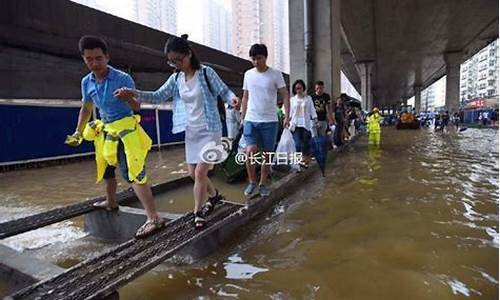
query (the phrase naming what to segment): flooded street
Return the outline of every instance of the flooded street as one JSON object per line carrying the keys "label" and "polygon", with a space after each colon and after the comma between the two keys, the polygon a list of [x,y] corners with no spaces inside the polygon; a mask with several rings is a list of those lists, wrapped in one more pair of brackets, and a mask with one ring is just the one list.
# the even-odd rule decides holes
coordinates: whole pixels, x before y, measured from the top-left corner
{"label": "flooded street", "polygon": [[[381,148],[369,147],[364,135],[329,164],[326,177],[315,176],[261,218],[241,229],[218,252],[195,264],[180,266],[165,263],[119,290],[120,299],[431,299],[498,299],[498,255],[499,247],[498,222],[499,192],[498,130],[469,129],[458,134],[453,131],[445,134],[426,130],[412,131],[383,128]],[[102,186],[94,184],[94,168],[92,160],[68,165],[0,174],[1,222],[102,194]],[[6,239],[2,243],[65,267],[95,255],[111,246],[88,237],[82,230],[82,217]],[[152,183],[184,176],[183,148],[150,154],[148,169]],[[191,191],[190,188],[157,198],[161,211],[182,212],[192,208]],[[244,184],[221,188],[230,200],[237,201]],[[9,289],[0,281],[0,295]]]}

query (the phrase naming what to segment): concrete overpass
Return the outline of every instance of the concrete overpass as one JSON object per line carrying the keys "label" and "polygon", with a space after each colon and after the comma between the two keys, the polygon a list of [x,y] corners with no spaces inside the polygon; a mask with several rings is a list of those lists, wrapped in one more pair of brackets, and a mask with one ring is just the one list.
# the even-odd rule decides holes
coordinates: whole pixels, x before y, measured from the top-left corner
{"label": "concrete overpass", "polygon": [[[162,85],[173,70],[166,63],[163,51],[164,44],[171,35],[148,27],[107,14],[67,0],[36,1],[26,0],[6,0],[1,3],[0,18],[0,98],[15,99],[23,98],[52,99],[80,99],[80,80],[88,72],[78,51],[78,39],[85,34],[92,34],[104,37],[108,41],[112,65],[130,73],[134,79],[138,88],[153,90]],[[191,43],[203,63],[213,66],[229,86],[238,94],[241,90],[244,71],[251,67],[251,62],[202,45]]]}
{"label": "concrete overpass", "polygon": [[307,81],[323,80],[332,86],[331,92],[335,95],[340,94],[340,78],[338,73],[341,68],[351,82],[361,91],[364,107],[395,105],[415,95],[415,102],[419,103],[420,91],[433,83],[444,75],[447,75],[446,105],[449,110],[457,110],[459,103],[459,86],[460,64],[469,58],[479,50],[498,37],[498,1],[493,0],[289,0],[290,17],[291,79],[312,77]]}
{"label": "concrete overpass", "polygon": [[[309,82],[320,80],[326,81],[328,93],[340,95],[340,70],[342,70],[362,95],[364,108],[398,104],[414,95],[418,104],[420,91],[447,74],[447,106],[453,111],[459,104],[459,65],[498,36],[498,0],[289,0],[291,81],[301,78]],[[154,89],[160,86],[172,71],[164,62],[163,44],[171,35],[65,0],[41,1],[19,0],[3,0],[0,15],[0,98],[80,98],[79,82],[86,69],[77,50],[77,40],[84,34],[95,34],[105,37],[110,45],[111,63],[131,73],[140,89]],[[243,72],[252,66],[249,61],[200,45],[192,43],[203,62],[213,65],[229,85],[237,92],[241,89]]]}

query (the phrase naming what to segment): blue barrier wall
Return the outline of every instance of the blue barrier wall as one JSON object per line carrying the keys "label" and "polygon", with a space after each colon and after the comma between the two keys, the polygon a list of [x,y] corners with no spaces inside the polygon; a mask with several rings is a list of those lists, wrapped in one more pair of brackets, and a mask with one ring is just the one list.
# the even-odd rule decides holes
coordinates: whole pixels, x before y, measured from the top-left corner
{"label": "blue barrier wall", "polygon": [[479,119],[479,115],[485,111],[488,111],[489,113],[490,119],[494,109],[490,108],[476,108],[478,109],[474,109],[464,110],[464,123],[478,123]]}
{"label": "blue barrier wall", "polygon": [[63,144],[67,135],[73,133],[76,124],[79,108],[77,107],[57,107],[35,106],[13,105],[2,105],[0,108],[0,124],[1,128],[0,151],[0,163],[22,160],[33,159],[89,152],[93,151],[91,143],[86,143],[77,148],[73,148]]}
{"label": "blue barrier wall", "polygon": [[[0,155],[0,164],[31,159],[36,159],[84,153],[93,151],[93,144],[85,141],[77,148],[70,147],[64,144],[66,135],[73,133],[76,125],[79,107],[12,105],[0,105]],[[168,110],[159,110],[160,119],[161,143],[183,142],[185,134],[172,135],[172,112]],[[157,142],[155,112],[151,109],[143,109],[141,113],[142,119],[141,124],[155,143]]]}
{"label": "blue barrier wall", "polygon": [[[178,142],[184,142],[184,133],[172,134],[172,129],[173,125],[172,120],[172,110],[159,110],[159,116],[160,138],[161,144],[167,143]],[[153,144],[157,144],[156,121],[155,109],[141,109],[141,124],[153,141]]]}

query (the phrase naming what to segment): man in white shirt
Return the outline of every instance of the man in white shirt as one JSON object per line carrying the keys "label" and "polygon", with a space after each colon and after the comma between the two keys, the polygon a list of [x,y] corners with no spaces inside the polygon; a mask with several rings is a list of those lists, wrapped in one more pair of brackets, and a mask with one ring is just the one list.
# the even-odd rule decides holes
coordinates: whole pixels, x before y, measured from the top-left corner
{"label": "man in white shirt", "polygon": [[[266,62],[268,54],[267,47],[263,44],[255,44],[250,47],[249,55],[255,67],[245,72],[243,86],[243,96],[241,110],[241,117],[243,125],[243,133],[247,146],[246,152],[248,157],[252,157],[257,151],[258,147],[264,152],[272,152],[275,148],[278,127],[277,104],[277,93],[279,92],[283,100],[285,110],[284,127],[288,127],[289,119],[290,101],[288,92],[281,72],[267,66]],[[256,182],[257,182],[255,161],[249,159],[246,163],[249,180],[249,184],[244,191],[245,195],[249,196],[253,194],[257,187]],[[261,168],[261,173],[259,187],[259,194],[262,196],[268,196],[270,192],[265,184],[270,170],[269,164],[262,163]],[[269,160],[269,155],[265,155],[263,161]]]}
{"label": "man in white shirt", "polygon": [[487,126],[489,122],[488,123],[489,119],[489,112],[487,111],[483,111],[482,116],[482,124],[483,126]]}

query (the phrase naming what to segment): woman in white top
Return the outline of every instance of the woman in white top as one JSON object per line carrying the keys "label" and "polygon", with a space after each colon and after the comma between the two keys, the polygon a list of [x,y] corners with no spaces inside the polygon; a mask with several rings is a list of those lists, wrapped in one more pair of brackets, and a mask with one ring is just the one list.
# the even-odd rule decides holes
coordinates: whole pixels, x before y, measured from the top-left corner
{"label": "woman in white top", "polygon": [[114,96],[125,99],[135,97],[141,102],[157,104],[173,99],[173,134],[185,131],[185,150],[189,173],[195,182],[193,190],[194,200],[195,228],[205,227],[207,214],[211,212],[215,205],[222,197],[215,188],[208,177],[208,170],[223,157],[221,142],[222,127],[220,117],[217,108],[217,96],[221,96],[227,103],[233,106],[239,104],[239,99],[228,88],[212,68],[202,65],[187,41],[187,34],[180,37],[173,37],[166,43],[165,50],[168,60],[168,64],[176,70],[162,86],[155,92],[142,91],[124,88],[116,90]]}
{"label": "woman in white top", "polygon": [[307,168],[310,161],[310,140],[313,133],[315,133],[317,121],[317,114],[311,97],[306,94],[306,87],[304,81],[299,79],[300,80],[295,81],[292,87],[292,91],[294,95],[290,100],[290,107],[291,123],[290,127],[292,131],[297,152],[302,152],[303,158],[303,162],[301,162],[301,166]]}

